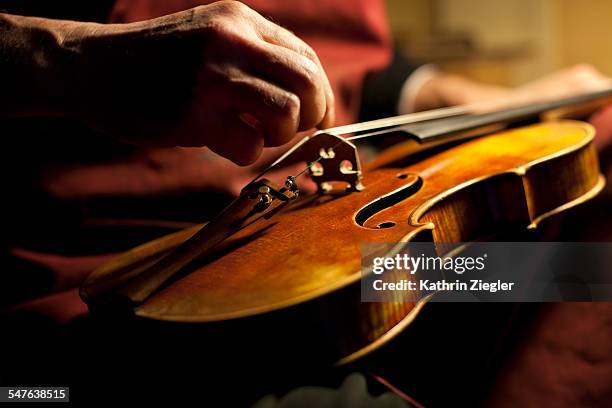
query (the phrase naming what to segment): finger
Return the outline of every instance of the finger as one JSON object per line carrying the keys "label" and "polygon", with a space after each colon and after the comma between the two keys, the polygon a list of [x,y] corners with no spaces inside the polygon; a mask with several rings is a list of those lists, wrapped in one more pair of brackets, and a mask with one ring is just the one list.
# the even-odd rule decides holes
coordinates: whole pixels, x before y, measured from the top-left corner
{"label": "finger", "polygon": [[[310,135],[310,132],[306,131],[304,132],[300,132],[288,143],[281,146],[265,148],[259,160],[258,159],[258,164],[262,165],[258,170],[262,170],[267,167],[273,162],[288,151],[292,149],[296,144],[300,143],[302,139],[306,136]],[[295,163],[295,159],[290,156],[285,160],[289,163]]]}
{"label": "finger", "polygon": [[265,146],[279,146],[287,143],[295,137],[299,126],[300,118],[300,100],[298,96],[264,80],[243,75],[238,79],[233,80],[230,92],[232,107],[242,113],[247,113],[253,116],[256,121],[255,126],[263,137]]}
{"label": "finger", "polygon": [[330,86],[328,91],[326,91],[326,111],[324,116],[320,123],[316,127],[320,129],[324,129],[332,127],[335,125],[336,118],[335,113],[335,104],[334,95]]}
{"label": "finger", "polygon": [[321,77],[321,71],[313,61],[287,48],[265,42],[259,42],[257,46],[245,50],[243,54],[247,65],[246,69],[257,76],[275,84],[298,96],[300,100],[300,115],[299,130],[311,129],[321,122],[327,110],[326,98]]}
{"label": "finger", "polygon": [[316,126],[320,128],[324,128],[333,126],[335,121],[335,101],[332,87],[318,56],[308,44],[292,33],[288,30],[271,22],[261,16],[261,20],[259,30],[262,38],[269,43],[287,48],[313,61],[318,67],[320,71],[320,77],[326,101],[326,110],[322,119]]}
{"label": "finger", "polygon": [[224,157],[241,166],[246,166],[255,162],[260,156],[262,152],[264,144],[264,140],[257,130],[244,122],[238,117],[229,117],[223,121],[224,127],[215,131],[213,129],[214,134],[209,135],[207,146],[216,153]]}

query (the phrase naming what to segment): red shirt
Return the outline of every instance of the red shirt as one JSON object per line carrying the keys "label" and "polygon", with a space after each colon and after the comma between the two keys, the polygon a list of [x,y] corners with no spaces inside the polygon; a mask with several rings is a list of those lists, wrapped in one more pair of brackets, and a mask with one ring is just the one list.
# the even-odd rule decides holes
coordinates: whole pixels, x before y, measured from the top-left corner
{"label": "red shirt", "polygon": [[[384,68],[390,61],[390,35],[383,0],[318,0],[298,1],[276,0],[245,0],[244,3],[281,26],[286,27],[307,43],[316,51],[331,82],[336,98],[337,120],[339,124],[356,122],[360,101],[361,86],[366,73]],[[162,1],[140,0],[118,0],[111,15],[111,22],[133,22],[157,17],[214,2],[205,0],[182,0]]]}
{"label": "red shirt", "polygon": [[[235,192],[253,176],[253,169],[239,168],[226,160],[217,158],[205,149],[139,149],[113,141],[75,134],[61,130],[53,132],[53,140],[41,139],[47,146],[39,145],[40,155],[30,159],[33,164],[20,163],[30,170],[15,181],[20,191],[10,194],[36,208],[24,208],[17,200],[15,217],[20,237],[9,241],[10,273],[20,277],[8,290],[19,302],[32,297],[29,287],[41,287],[35,293],[50,293],[45,297],[19,304],[18,309],[29,309],[64,322],[87,311],[78,297],[76,289],[87,274],[116,254],[183,225],[180,221],[202,221],[214,211],[210,190]],[[338,125],[356,121],[360,103],[361,87],[366,73],[386,67],[391,57],[390,41],[383,0],[318,0],[298,1],[276,0],[247,0],[246,4],[293,32],[312,46],[319,56],[331,82],[336,97],[337,119]],[[165,1],[143,0],[118,0],[111,14],[110,22],[129,22],[147,19],[187,9],[210,1],[179,0]],[[30,148],[25,141],[19,149]],[[21,297],[20,291],[28,292]]]}

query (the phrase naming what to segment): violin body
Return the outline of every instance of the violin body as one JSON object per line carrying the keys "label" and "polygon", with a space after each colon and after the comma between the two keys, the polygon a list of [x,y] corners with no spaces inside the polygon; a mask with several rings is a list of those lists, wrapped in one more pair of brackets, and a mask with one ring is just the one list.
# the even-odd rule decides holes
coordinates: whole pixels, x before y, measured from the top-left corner
{"label": "violin body", "polygon": [[[306,342],[313,352],[324,355],[327,361],[345,362],[353,360],[386,342],[411,322],[423,307],[426,300],[367,303],[360,300],[361,245],[365,243],[404,243],[414,241],[446,243],[486,240],[502,231],[534,229],[546,218],[586,201],[601,191],[605,182],[599,171],[597,155],[592,143],[595,131],[587,123],[562,120],[502,131],[417,158],[396,153],[366,170],[363,177],[364,190],[338,196],[319,195],[300,197],[273,217],[249,225],[220,243],[211,254],[192,262],[175,277],[141,303],[129,308],[133,318],[151,323],[158,322],[211,330],[222,338],[225,328],[236,334],[249,327],[248,337],[270,343]],[[200,227],[194,227],[136,248],[94,272],[84,284],[81,293],[92,309],[103,309],[105,305],[96,305],[88,292],[106,279],[132,275],[146,269],[194,234]]]}

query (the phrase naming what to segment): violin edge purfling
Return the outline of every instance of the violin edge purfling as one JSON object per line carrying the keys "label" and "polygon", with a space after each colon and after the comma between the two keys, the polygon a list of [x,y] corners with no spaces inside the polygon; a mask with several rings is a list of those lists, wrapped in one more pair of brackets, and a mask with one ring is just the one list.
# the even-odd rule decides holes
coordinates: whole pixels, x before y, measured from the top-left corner
{"label": "violin edge purfling", "polygon": [[[603,179],[599,172],[596,153],[592,145],[593,132],[589,126],[573,122],[560,122],[507,131],[466,143],[430,157],[407,168],[385,168],[373,172],[379,175],[373,178],[366,174],[364,180],[368,188],[361,192],[351,192],[313,209],[303,208],[295,212],[285,211],[264,224],[268,230],[260,237],[270,237],[294,216],[322,230],[321,249],[332,254],[343,247],[324,229],[330,222],[319,220],[319,214],[326,208],[338,210],[355,197],[359,197],[352,206],[348,222],[343,222],[338,232],[346,232],[352,222],[352,239],[359,239],[381,232],[375,226],[392,215],[403,214],[406,223],[392,241],[407,240],[419,234],[430,233],[433,240],[464,239],[462,235],[453,235],[454,227],[440,235],[442,220],[460,209],[465,220],[473,217],[467,204],[478,197],[478,188],[487,180],[496,180],[497,172],[504,175],[513,188],[521,188],[525,195],[525,207],[508,213],[525,222],[524,227],[534,228],[546,218],[591,198],[603,187]],[[282,233],[267,244],[255,245],[247,240],[246,245],[222,256],[208,266],[200,267],[164,288],[134,310],[136,319],[174,321],[192,327],[225,324],[236,327],[248,321],[261,321],[273,333],[288,325],[298,316],[324,315],[329,322],[326,327],[338,326],[338,331],[308,337],[319,349],[326,348],[334,361],[345,363],[361,356],[385,343],[413,320],[425,302],[388,302],[380,304],[361,303],[359,299],[358,268],[339,275],[335,283],[316,286],[300,293],[290,286],[282,290],[293,300],[271,301],[270,293],[257,287],[255,276],[270,273],[282,281],[284,273],[270,269],[276,260],[281,268],[288,268],[284,274],[301,278],[308,276],[307,269],[301,269],[290,260],[301,252],[293,253]],[[508,143],[524,137],[523,146],[527,152],[529,137],[538,137],[537,149],[543,149],[518,165],[496,168],[478,177],[469,174],[457,184],[433,194],[427,174],[438,166],[451,172],[462,168],[468,161],[453,163],[452,154],[464,152],[478,158],[494,145],[507,139],[509,152],[514,152]],[[419,174],[424,184],[416,193],[390,207],[383,208],[359,226],[353,216],[372,200],[366,199],[376,193],[387,176],[414,173]],[[232,304],[231,288],[237,290],[234,304],[258,298],[260,304],[268,302],[268,306],[245,308],[243,313],[212,312],[215,302],[225,302],[227,306]],[[546,175],[560,175],[560,167],[571,168],[575,178],[561,183],[558,191],[542,193],[547,184]],[[252,252],[266,259],[257,275],[244,266],[237,269],[237,260]],[[566,145],[548,150],[536,132],[548,132],[546,138],[552,144],[555,140],[552,133],[567,129]],[[306,233],[303,240],[316,247],[316,240],[311,239],[302,226],[305,222],[286,226],[287,237]],[[313,281],[329,275],[325,255],[312,268],[324,267],[320,275],[312,274]],[[149,247],[141,253],[131,252],[133,263],[150,256],[154,249]],[[195,291],[205,289],[194,304],[184,292],[187,287]],[[222,284],[216,296],[214,282],[232,273],[229,285]],[[238,241],[259,228],[253,226],[240,231],[232,242]],[[337,261],[351,269],[358,263],[347,258]],[[251,276],[245,282],[241,293],[240,275]],[[186,314],[197,312],[191,317],[175,313],[182,308]],[[176,299],[172,301],[173,286],[176,286]],[[411,204],[417,197],[422,200],[419,205]],[[397,178],[389,185],[401,186]],[[129,267],[130,261],[124,259],[123,267]],[[198,318],[198,308],[206,313]],[[280,333],[292,338],[283,328]],[[227,267],[222,267],[224,259],[228,259]],[[297,330],[302,335],[310,330]],[[317,258],[305,257],[304,261]],[[287,250],[285,257],[279,255]],[[412,211],[405,211],[411,205]]]}

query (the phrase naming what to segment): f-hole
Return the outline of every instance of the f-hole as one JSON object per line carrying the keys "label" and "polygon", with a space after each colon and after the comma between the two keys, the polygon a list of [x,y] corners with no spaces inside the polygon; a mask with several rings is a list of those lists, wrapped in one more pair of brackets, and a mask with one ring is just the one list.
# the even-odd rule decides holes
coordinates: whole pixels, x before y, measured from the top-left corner
{"label": "f-hole", "polygon": [[[355,222],[359,225],[363,227],[367,220],[376,214],[402,201],[416,193],[422,187],[423,183],[422,178],[415,176],[416,180],[413,182],[368,204],[361,209],[355,216]],[[379,229],[390,228],[395,226],[395,222],[387,221],[378,226]]]}

